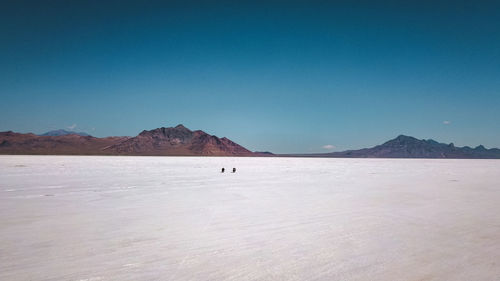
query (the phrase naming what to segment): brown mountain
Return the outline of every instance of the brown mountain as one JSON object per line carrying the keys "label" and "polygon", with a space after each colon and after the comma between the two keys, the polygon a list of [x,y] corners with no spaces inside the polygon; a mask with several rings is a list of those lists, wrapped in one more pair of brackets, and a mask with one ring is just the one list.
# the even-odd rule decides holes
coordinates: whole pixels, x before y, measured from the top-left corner
{"label": "brown mountain", "polygon": [[103,150],[113,154],[124,155],[181,155],[232,156],[256,156],[258,155],[224,137],[220,138],[208,134],[200,130],[192,131],[181,125],[168,128],[163,127],[148,131],[143,131],[137,136],[111,146]]}
{"label": "brown mountain", "polygon": [[103,151],[103,148],[113,145],[128,139],[128,137],[117,137],[97,138],[90,136],[83,136],[75,134],[56,136],[39,136],[31,133],[23,134],[9,131],[7,132],[0,132],[0,154],[29,154],[52,155],[100,155],[111,154]]}
{"label": "brown mountain", "polygon": [[141,132],[137,137],[115,137],[99,138],[74,134],[55,136],[39,136],[31,133],[25,134],[10,132],[0,132],[0,154],[30,154],[53,155],[128,155],[189,156],[271,156],[267,153],[254,153],[224,137],[220,138],[206,133],[200,130],[192,131],[181,125],[171,128],[160,128]]}

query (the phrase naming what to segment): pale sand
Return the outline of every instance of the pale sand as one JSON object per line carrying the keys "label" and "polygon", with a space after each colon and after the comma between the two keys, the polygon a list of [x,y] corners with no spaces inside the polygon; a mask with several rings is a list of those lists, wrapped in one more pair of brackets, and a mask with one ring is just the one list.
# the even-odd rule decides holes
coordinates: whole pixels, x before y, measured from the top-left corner
{"label": "pale sand", "polygon": [[[0,156],[0,280],[325,280],[500,280],[500,160],[416,160],[346,159],[143,157]],[[233,166],[237,168],[237,174],[228,173]],[[219,173],[224,165],[226,173]]]}

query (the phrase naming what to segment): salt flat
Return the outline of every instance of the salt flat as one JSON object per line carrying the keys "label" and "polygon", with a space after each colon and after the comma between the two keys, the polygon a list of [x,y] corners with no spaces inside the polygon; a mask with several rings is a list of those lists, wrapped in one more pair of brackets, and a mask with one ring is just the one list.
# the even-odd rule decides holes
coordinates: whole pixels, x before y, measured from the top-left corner
{"label": "salt flat", "polygon": [[[500,280],[500,160],[312,159],[300,158],[146,157],[24,156],[0,156],[0,280],[334,280]],[[220,167],[237,168],[237,173],[220,173]]]}

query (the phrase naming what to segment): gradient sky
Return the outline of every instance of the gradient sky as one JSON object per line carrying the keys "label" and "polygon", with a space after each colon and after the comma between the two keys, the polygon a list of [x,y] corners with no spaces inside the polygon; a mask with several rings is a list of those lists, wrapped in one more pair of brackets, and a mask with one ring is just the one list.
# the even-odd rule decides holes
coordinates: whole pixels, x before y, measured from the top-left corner
{"label": "gradient sky", "polygon": [[0,130],[41,133],[54,129],[71,127],[76,131],[85,131],[95,136],[135,135],[144,129],[174,126],[180,123],[191,129],[200,129],[220,137],[225,136],[252,150],[281,153],[334,151],[372,146],[401,134],[470,146],[500,147],[500,2],[478,1],[286,1],[34,1],[7,0],[0,7]]}

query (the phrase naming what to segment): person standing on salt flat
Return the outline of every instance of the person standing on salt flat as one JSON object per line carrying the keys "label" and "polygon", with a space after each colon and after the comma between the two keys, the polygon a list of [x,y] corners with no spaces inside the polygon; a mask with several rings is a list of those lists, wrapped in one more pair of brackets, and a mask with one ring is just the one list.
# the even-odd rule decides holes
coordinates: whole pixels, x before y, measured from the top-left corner
{"label": "person standing on salt flat", "polygon": [[235,173],[236,172],[236,168],[233,168],[232,173]]}
{"label": "person standing on salt flat", "polygon": [[221,173],[224,173],[225,169],[226,168],[222,168]]}

